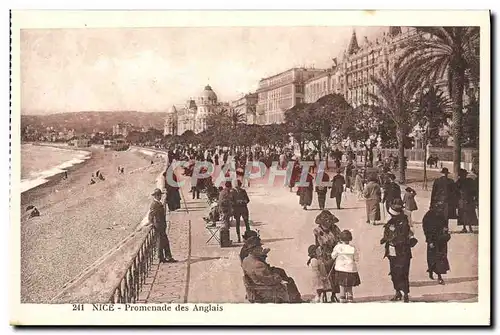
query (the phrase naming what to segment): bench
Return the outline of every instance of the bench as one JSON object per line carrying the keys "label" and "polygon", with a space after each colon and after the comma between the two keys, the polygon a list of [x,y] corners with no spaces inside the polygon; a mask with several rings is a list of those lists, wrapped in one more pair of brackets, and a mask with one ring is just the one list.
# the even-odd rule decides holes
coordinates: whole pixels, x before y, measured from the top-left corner
{"label": "bench", "polygon": [[289,301],[288,295],[286,290],[283,285],[267,286],[258,285],[254,284],[252,280],[246,275],[244,275],[243,279],[246,291],[246,299],[251,303],[288,303]]}

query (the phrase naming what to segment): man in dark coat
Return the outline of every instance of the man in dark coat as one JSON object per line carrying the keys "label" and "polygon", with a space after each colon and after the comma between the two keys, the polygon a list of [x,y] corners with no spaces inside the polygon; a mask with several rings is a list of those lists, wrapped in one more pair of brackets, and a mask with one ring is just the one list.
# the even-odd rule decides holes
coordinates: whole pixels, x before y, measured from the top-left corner
{"label": "man in dark coat", "polygon": [[153,202],[151,204],[149,213],[148,218],[149,223],[153,225],[156,233],[156,240],[158,253],[159,263],[172,262],[176,262],[176,260],[172,257],[170,248],[169,241],[166,231],[167,226],[166,221],[166,215],[165,208],[161,201],[162,193],[161,189],[156,188],[152,194],[153,198]]}
{"label": "man in dark coat", "polygon": [[233,212],[236,223],[236,231],[238,238],[238,242],[241,242],[240,231],[240,220],[242,217],[245,225],[246,231],[250,231],[249,218],[249,213],[247,205],[250,201],[247,193],[245,189],[241,188],[242,183],[239,179],[237,182],[237,186],[234,191],[234,196],[235,204],[234,202]]}
{"label": "man in dark coat", "polygon": [[440,209],[447,222],[450,219],[456,218],[457,187],[454,181],[448,177],[449,172],[447,168],[443,168],[440,172],[444,175],[434,181],[431,194],[431,200],[430,207]]}
{"label": "man in dark coat", "polygon": [[[328,186],[316,185],[315,190],[317,192],[318,196],[318,203],[319,207],[321,210],[325,209],[326,197]],[[330,182],[329,176],[325,170],[323,173],[322,182],[326,183]]]}
{"label": "man in dark coat", "polygon": [[350,159],[345,169],[346,186],[346,190],[347,188],[351,190],[351,193],[354,183],[354,181],[352,177],[352,173],[355,168],[354,164],[353,163]]}
{"label": "man in dark coat", "polygon": [[235,203],[234,192],[231,181],[226,181],[224,189],[220,192],[219,197],[219,201],[218,201],[220,213],[222,214],[222,218],[224,223],[224,228],[229,230],[230,224],[230,218],[233,214],[233,208]]}
{"label": "man in dark coat", "polygon": [[396,178],[394,174],[390,174],[389,177],[389,181],[384,187],[384,193],[382,201],[383,202],[385,203],[386,210],[388,213],[390,207],[394,200],[394,199],[398,199],[401,200],[401,191],[400,187],[395,181]]}
{"label": "man in dark coat", "polygon": [[336,198],[336,201],[337,209],[342,209],[340,208],[342,196],[343,190],[344,192],[345,179],[341,174],[341,172],[339,168],[336,175],[332,178],[332,187],[330,195],[330,198]]}

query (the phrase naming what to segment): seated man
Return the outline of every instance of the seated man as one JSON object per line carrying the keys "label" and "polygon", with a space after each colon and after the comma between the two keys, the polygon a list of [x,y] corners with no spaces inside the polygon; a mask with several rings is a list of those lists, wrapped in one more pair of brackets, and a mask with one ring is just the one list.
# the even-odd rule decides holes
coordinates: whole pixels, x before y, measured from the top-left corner
{"label": "seated man", "polygon": [[207,224],[207,225],[214,226],[216,225],[216,222],[220,220],[220,216],[219,209],[217,201],[215,201],[210,204],[210,209],[209,216],[203,218]]}
{"label": "seated man", "polygon": [[219,201],[218,200],[219,194],[219,190],[211,183],[207,188],[206,195],[207,193],[207,197],[209,204]]}
{"label": "seated man", "polygon": [[250,251],[255,243],[260,239],[258,234],[256,231],[252,230],[248,230],[242,235],[244,243],[244,244],[241,249],[240,254],[240,261],[242,262],[250,253]]}
{"label": "seated man", "polygon": [[[301,296],[297,288],[293,279],[289,277],[283,269],[270,266],[266,261],[267,255],[270,249],[263,249],[260,238],[256,237],[251,237],[244,246],[249,254],[243,259],[242,264],[247,290],[247,296],[251,297],[249,300],[261,303],[267,302],[284,303],[298,303],[302,302]],[[255,292],[252,288],[256,288]],[[264,290],[258,289],[263,288]]]}

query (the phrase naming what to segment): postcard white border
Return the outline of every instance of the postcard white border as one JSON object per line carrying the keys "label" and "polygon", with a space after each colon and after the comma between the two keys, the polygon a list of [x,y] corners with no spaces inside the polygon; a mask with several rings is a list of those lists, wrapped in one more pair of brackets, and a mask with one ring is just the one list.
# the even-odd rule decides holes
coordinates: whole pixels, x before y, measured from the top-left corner
{"label": "postcard white border", "polygon": [[[413,324],[466,325],[489,324],[490,315],[490,222],[483,220],[490,217],[490,19],[488,11],[244,11],[122,11],[118,12],[104,11],[12,11],[12,170],[10,228],[10,281],[9,285],[10,321],[13,325],[234,325],[254,324],[271,325],[393,325]],[[479,238],[478,303],[415,303],[407,304],[369,303],[346,305],[327,304],[274,305],[223,304],[224,312],[123,312],[92,312],[88,306],[84,312],[73,312],[71,305],[20,304],[20,239],[19,212],[20,154],[20,123],[20,42],[20,29],[123,27],[208,26],[304,26],[309,25],[340,26],[386,26],[391,25],[414,26],[420,25],[453,26],[481,26],[481,72],[480,123],[481,127],[480,150],[480,186],[481,200],[479,214],[482,219]]]}

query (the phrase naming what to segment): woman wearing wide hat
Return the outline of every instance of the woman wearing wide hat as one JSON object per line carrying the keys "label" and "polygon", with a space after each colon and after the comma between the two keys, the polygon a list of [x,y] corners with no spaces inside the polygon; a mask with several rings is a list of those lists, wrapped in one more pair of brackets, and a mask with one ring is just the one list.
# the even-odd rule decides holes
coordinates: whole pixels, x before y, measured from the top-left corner
{"label": "woman wearing wide hat", "polygon": [[335,294],[340,292],[339,286],[335,284],[335,271],[330,271],[333,268],[334,262],[331,256],[334,248],[340,240],[341,229],[335,224],[339,222],[337,217],[327,210],[324,210],[316,217],[315,222],[318,226],[313,231],[315,238],[315,244],[321,247],[321,258],[325,265],[327,272],[330,273],[330,280],[332,288],[332,302],[337,302],[338,300]]}
{"label": "woman wearing wide hat", "polygon": [[404,298],[404,302],[409,302],[409,280],[410,262],[412,257],[411,248],[418,242],[412,235],[407,216],[403,212],[403,204],[401,199],[395,199],[391,205],[388,211],[392,218],[384,225],[384,234],[379,244],[385,244],[385,250],[384,259],[386,256],[389,260],[390,270],[390,274],[395,292],[395,296],[390,301],[398,301]]}
{"label": "woman wearing wide hat", "polygon": [[422,223],[427,245],[427,259],[429,278],[434,280],[433,273],[437,274],[439,284],[444,285],[444,281],[441,276],[451,269],[447,257],[447,244],[451,237],[449,233],[447,221],[438,208],[433,207],[424,215]]}

